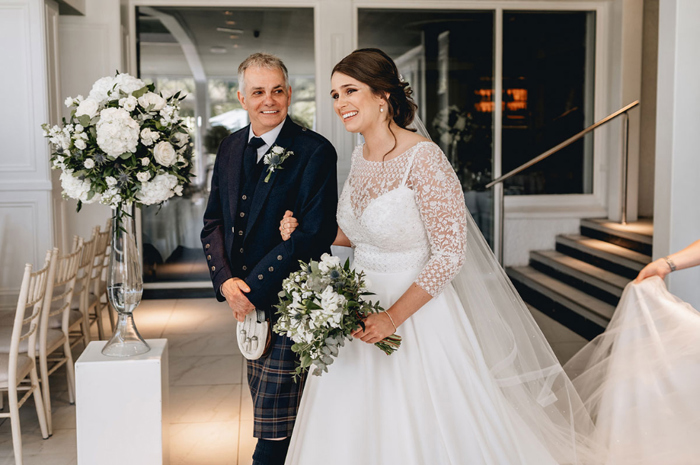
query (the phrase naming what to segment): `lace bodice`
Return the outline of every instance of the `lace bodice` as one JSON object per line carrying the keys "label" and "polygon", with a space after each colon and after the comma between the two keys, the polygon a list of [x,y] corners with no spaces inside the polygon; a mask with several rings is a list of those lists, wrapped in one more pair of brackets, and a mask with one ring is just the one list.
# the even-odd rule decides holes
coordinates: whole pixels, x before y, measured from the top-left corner
{"label": "lace bodice", "polygon": [[420,142],[399,156],[384,162],[366,161],[363,156],[363,145],[357,146],[353,152],[351,170],[339,200],[338,223],[355,248],[355,262],[366,269],[382,272],[395,272],[415,268],[421,268],[415,283],[435,297],[453,278],[464,263],[466,240],[466,208],[460,182],[444,154],[437,145],[431,142]]}

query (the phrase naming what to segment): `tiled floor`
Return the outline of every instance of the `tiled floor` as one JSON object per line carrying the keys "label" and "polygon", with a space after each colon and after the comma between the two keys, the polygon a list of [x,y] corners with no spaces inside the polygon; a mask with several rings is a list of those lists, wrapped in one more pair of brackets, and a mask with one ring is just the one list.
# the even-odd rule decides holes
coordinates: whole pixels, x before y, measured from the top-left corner
{"label": "tiled floor", "polygon": [[[137,325],[144,338],[168,338],[170,350],[170,452],[172,465],[250,465],[255,440],[252,436],[252,404],[246,381],[244,361],[238,350],[234,337],[235,322],[227,306],[212,299],[183,299],[179,300],[145,300],[135,313]],[[24,457],[24,463],[28,465],[68,465],[76,463],[75,407],[68,403],[64,370],[59,370],[51,379],[54,433],[48,440],[42,440],[32,399],[20,409]],[[535,318],[562,361],[566,360],[584,344],[584,340],[539,312],[533,311]],[[14,464],[10,424],[8,419],[0,423],[0,465]]]}

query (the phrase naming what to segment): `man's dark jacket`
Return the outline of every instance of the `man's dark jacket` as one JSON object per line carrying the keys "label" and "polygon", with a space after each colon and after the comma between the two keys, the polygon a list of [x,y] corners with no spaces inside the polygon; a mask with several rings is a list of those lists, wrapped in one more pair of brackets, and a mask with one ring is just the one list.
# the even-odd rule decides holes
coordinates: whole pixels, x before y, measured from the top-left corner
{"label": "man's dark jacket", "polygon": [[[251,290],[247,295],[251,303],[275,320],[273,305],[277,303],[282,281],[293,271],[298,269],[298,260],[318,259],[322,253],[328,252],[337,232],[336,220],[337,196],[337,155],[332,145],[323,136],[299,126],[288,117],[274,145],[293,152],[265,183],[268,165],[258,167],[256,179],[246,179],[243,168],[243,156],[248,140],[249,126],[229,135],[220,145],[215,162],[209,199],[205,214],[201,238],[216,296],[219,301],[225,300],[220,291],[221,285],[230,278],[236,277],[245,280]],[[288,241],[281,240],[279,225],[286,210],[291,210],[300,223]],[[247,221],[242,236],[235,238],[239,231],[235,230],[236,219],[244,210]],[[251,203],[245,205],[242,192],[247,181],[248,190],[253,194]],[[234,238],[240,247],[233,251]]]}

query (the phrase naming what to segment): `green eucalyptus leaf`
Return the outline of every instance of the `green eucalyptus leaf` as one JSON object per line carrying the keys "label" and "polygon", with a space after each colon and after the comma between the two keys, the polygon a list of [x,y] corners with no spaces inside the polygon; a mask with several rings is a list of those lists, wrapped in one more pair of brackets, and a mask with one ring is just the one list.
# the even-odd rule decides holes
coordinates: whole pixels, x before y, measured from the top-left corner
{"label": "green eucalyptus leaf", "polygon": [[141,97],[142,96],[149,91],[149,86],[147,85],[133,92],[132,95],[137,98]]}

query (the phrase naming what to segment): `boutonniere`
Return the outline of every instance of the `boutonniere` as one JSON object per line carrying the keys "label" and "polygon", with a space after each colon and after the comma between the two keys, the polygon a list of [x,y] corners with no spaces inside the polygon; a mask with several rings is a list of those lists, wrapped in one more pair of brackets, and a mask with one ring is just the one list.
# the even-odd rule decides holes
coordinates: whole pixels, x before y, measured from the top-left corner
{"label": "boutonniere", "polygon": [[263,160],[265,165],[269,165],[267,169],[267,175],[264,180],[266,184],[274,171],[283,169],[282,164],[288,157],[295,153],[287,150],[279,146],[275,145],[271,148],[270,152],[265,155]]}

